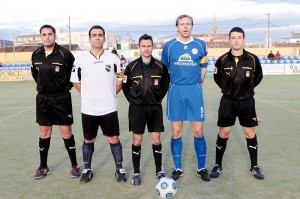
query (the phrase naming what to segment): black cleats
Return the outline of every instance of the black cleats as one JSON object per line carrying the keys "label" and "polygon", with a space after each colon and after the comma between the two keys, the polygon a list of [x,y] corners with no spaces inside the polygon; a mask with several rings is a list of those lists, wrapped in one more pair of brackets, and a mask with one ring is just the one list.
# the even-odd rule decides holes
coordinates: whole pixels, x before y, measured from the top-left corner
{"label": "black cleats", "polygon": [[125,171],[123,168],[119,168],[121,169],[117,169],[115,173],[115,178],[116,176],[117,181],[122,183],[126,182],[127,179]]}
{"label": "black cleats", "polygon": [[140,175],[139,173],[134,173],[132,177],[132,184],[135,185],[140,185],[141,184],[141,180]]}
{"label": "black cleats", "polygon": [[264,178],[264,174],[263,174],[261,169],[257,166],[254,166],[250,168],[250,174],[254,175],[255,178],[259,180],[263,180]]}
{"label": "black cleats", "polygon": [[222,172],[222,166],[219,166],[217,163],[211,171],[210,176],[210,177],[215,178],[217,178]]}
{"label": "black cleats", "polygon": [[82,175],[80,179],[80,182],[87,183],[92,179],[93,175],[93,173],[91,169],[85,169],[82,171]]}
{"label": "black cleats", "polygon": [[176,181],[177,180],[182,176],[183,176],[183,171],[181,169],[175,168],[173,172],[172,173],[171,178]]}
{"label": "black cleats", "polygon": [[199,170],[197,170],[197,175],[200,176],[203,181],[210,181],[211,179],[209,175],[208,176],[208,172],[207,169],[203,168]]}
{"label": "black cleats", "polygon": [[36,179],[41,179],[45,177],[46,175],[50,174],[50,171],[48,167],[42,168],[43,167],[39,167],[36,171],[36,173],[34,177]]}

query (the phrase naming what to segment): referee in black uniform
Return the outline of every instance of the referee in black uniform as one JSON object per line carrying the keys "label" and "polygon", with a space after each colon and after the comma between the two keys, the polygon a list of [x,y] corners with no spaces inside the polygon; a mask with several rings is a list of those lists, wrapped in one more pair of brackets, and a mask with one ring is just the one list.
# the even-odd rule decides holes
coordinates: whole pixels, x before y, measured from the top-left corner
{"label": "referee in black uniform", "polygon": [[220,103],[218,115],[218,125],[220,128],[216,144],[216,156],[215,165],[210,174],[211,177],[216,178],[222,171],[222,160],[226,147],[227,141],[230,135],[231,129],[235,122],[237,116],[242,127],[243,125],[244,135],[246,139],[251,162],[250,172],[255,178],[261,180],[265,178],[257,163],[258,145],[257,138],[254,127],[258,125],[259,120],[256,114],[254,95],[254,89],[261,81],[263,77],[262,68],[257,56],[244,50],[245,34],[243,30],[239,27],[233,27],[229,33],[229,40],[231,48],[230,51],[221,56],[217,61],[215,66],[214,77],[216,84],[220,87],[223,94]]}
{"label": "referee in black uniform", "polygon": [[40,153],[40,165],[36,171],[35,179],[39,179],[43,178],[50,173],[47,163],[48,152],[49,148],[53,125],[59,125],[60,132],[64,141],[65,146],[70,158],[72,167],[71,168],[71,177],[80,177],[80,169],[77,163],[74,137],[72,133],[71,126],[73,122],[72,106],[71,95],[69,91],[71,88],[70,78],[72,66],[75,59],[70,51],[55,43],[56,37],[56,29],[50,25],[43,25],[40,29],[40,35],[43,45],[32,53],[32,67],[31,69],[32,75],[37,84],[36,109],[36,121],[40,127],[39,149]]}
{"label": "referee in black uniform", "polygon": [[168,90],[170,79],[168,70],[163,63],[156,59],[151,55],[154,47],[152,37],[144,33],[139,39],[139,48],[141,56],[132,62],[126,67],[124,75],[122,88],[125,95],[130,104],[128,116],[129,116],[129,131],[133,132],[132,154],[132,158],[134,170],[134,174],[132,178],[132,184],[137,185],[141,184],[140,171],[141,145],[143,139],[143,135],[145,130],[145,126],[147,125],[151,140],[156,169],[156,178],[158,179],[165,176],[162,164],[162,146],[160,140],[160,133],[164,131],[163,120],[162,101]]}

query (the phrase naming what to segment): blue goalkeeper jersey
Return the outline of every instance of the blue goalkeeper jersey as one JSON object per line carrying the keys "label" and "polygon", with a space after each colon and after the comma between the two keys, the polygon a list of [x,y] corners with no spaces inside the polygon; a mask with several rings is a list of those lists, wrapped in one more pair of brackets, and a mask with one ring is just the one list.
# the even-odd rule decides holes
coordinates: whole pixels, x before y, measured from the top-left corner
{"label": "blue goalkeeper jersey", "polygon": [[189,42],[184,43],[175,38],[165,43],[162,53],[162,57],[161,60],[166,66],[170,71],[170,79],[172,83],[181,84],[193,84],[200,83],[202,79],[200,68],[207,68],[208,63],[207,56],[207,49],[206,44],[203,40],[196,38],[192,37]]}

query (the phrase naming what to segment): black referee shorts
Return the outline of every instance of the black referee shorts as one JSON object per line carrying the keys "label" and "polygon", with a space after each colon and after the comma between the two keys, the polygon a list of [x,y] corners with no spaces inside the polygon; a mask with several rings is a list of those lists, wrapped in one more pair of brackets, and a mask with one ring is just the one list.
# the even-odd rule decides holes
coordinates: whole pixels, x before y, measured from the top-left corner
{"label": "black referee shorts", "polygon": [[104,136],[119,136],[119,126],[118,115],[117,111],[105,115],[97,116],[88,115],[83,113],[82,114],[82,123],[84,138],[88,140],[90,140],[96,137],[97,135],[99,126],[100,126]]}
{"label": "black referee shorts", "polygon": [[71,97],[71,93],[68,92],[58,96],[55,96],[43,94],[38,93],[36,97],[36,122],[41,126],[62,125],[69,125],[73,124],[72,102]]}
{"label": "black referee shorts", "polygon": [[221,127],[227,127],[232,126],[236,123],[235,122],[237,116],[239,119],[240,125],[246,127],[253,127],[258,125],[256,118],[255,101],[253,97],[247,100],[241,101],[234,100],[226,98],[227,97],[222,96],[220,103],[220,105],[218,115],[218,120],[217,125]]}
{"label": "black referee shorts", "polygon": [[163,119],[163,115],[162,108],[161,104],[157,105],[132,105],[132,103],[129,107],[128,118],[129,116],[129,131],[132,131],[133,133],[140,134],[144,134],[145,128],[146,124],[149,132],[163,132],[164,130]]}

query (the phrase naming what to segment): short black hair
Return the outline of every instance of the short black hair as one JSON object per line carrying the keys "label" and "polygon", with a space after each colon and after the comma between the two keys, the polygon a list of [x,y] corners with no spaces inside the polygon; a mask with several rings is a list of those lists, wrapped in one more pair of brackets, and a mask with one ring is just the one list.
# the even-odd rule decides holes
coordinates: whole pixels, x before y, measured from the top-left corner
{"label": "short black hair", "polygon": [[91,37],[91,31],[94,29],[101,29],[103,32],[104,37],[105,35],[105,31],[103,27],[99,25],[96,25],[92,26],[89,30],[89,37]]}
{"label": "short black hair", "polygon": [[187,18],[191,19],[192,25],[193,27],[193,18],[190,16],[186,14],[185,14],[178,16],[176,20],[176,26],[178,26],[179,19],[180,20],[183,18]]}
{"label": "short black hair", "polygon": [[139,39],[139,41],[138,45],[140,45],[141,40],[151,40],[151,41],[153,45],[153,40],[151,36],[146,34],[142,35]]}
{"label": "short black hair", "polygon": [[53,29],[52,30],[55,35],[56,33],[56,31],[54,27],[50,25],[46,24],[42,26],[41,25],[40,32],[41,35],[42,29],[47,28]]}
{"label": "short black hair", "polygon": [[245,33],[243,29],[239,27],[234,27],[230,30],[229,35],[229,39],[232,32],[238,32],[243,34],[243,38],[245,38]]}

